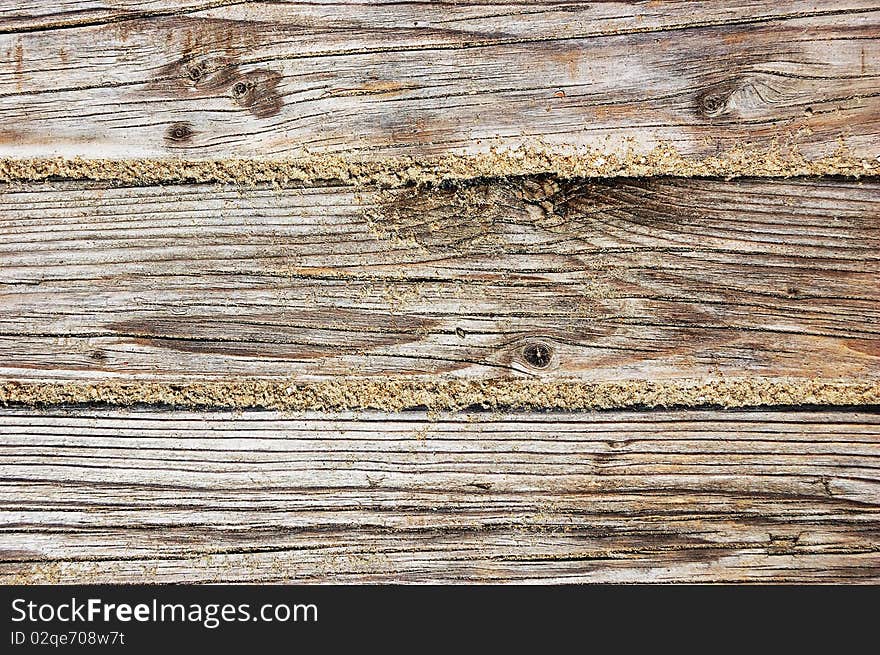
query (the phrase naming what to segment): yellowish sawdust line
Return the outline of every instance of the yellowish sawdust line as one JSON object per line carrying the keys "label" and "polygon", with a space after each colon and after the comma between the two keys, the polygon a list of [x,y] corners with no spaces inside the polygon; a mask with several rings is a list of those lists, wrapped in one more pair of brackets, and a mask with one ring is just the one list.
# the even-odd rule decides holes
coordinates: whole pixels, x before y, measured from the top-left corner
{"label": "yellowish sawdust line", "polygon": [[470,155],[451,155],[429,158],[397,157],[369,159],[322,155],[293,159],[128,159],[124,160],[71,158],[0,159],[0,181],[6,182],[57,179],[101,181],[142,185],[176,183],[223,183],[249,185],[262,184],[317,184],[330,182],[389,187],[460,180],[548,174],[562,178],[679,176],[684,177],[711,177],[880,176],[880,159],[854,158],[842,145],[833,155],[815,159],[806,159],[795,146],[774,144],[764,149],[736,148],[721,155],[699,158],[684,156],[669,145],[660,145],[642,155],[632,147],[614,154],[602,149],[559,150],[543,146],[491,151]]}
{"label": "yellowish sawdust line", "polygon": [[298,411],[342,411],[366,409],[393,411],[424,407],[434,410],[455,410],[478,407],[488,409],[567,410],[618,409],[633,407],[744,407],[813,405],[836,406],[880,405],[880,381],[767,378],[650,381],[642,380],[596,382],[575,381],[422,379],[347,378],[340,380],[306,383],[280,379],[255,379],[221,381],[151,382],[0,382],[0,405],[39,406],[94,403],[127,406],[140,404],[241,409],[252,408]]}

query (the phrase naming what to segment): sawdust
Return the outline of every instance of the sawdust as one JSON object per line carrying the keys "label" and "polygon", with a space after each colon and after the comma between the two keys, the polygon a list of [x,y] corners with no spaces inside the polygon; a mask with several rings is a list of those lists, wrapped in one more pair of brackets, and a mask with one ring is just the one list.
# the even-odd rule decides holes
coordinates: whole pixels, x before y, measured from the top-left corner
{"label": "sawdust", "polygon": [[868,159],[852,156],[842,144],[833,155],[815,159],[806,159],[795,145],[775,142],[766,148],[738,147],[720,155],[700,158],[684,156],[668,144],[660,144],[646,154],[629,145],[617,153],[595,148],[569,149],[538,145],[505,150],[497,149],[471,155],[451,155],[429,158],[395,157],[376,159],[353,158],[334,155],[317,155],[294,159],[132,159],[128,160],[64,158],[0,159],[0,181],[85,180],[141,185],[176,183],[222,183],[248,185],[267,184],[278,185],[343,183],[391,188],[415,184],[429,184],[460,180],[519,176],[552,175],[562,178],[675,176],[686,177],[709,177],[876,176],[880,175],[880,158]]}
{"label": "sawdust", "polygon": [[641,380],[603,382],[516,380],[458,380],[348,378],[337,381],[306,383],[275,379],[257,379],[213,382],[195,381],[176,383],[144,382],[27,382],[9,381],[0,383],[0,405],[46,406],[50,405],[95,404],[127,406],[144,404],[169,406],[237,409],[256,408],[295,411],[345,411],[369,409],[392,411],[421,408],[455,411],[470,408],[493,410],[590,410],[638,407],[744,407],[812,405],[829,406],[857,406],[880,405],[880,381],[762,378],[657,381]]}
{"label": "sawdust", "polygon": [[461,254],[490,249],[501,241],[496,224],[504,219],[511,220],[517,211],[523,220],[526,216],[525,203],[521,202],[515,207],[516,200],[507,184],[494,184],[479,182],[474,184],[460,183],[427,189],[421,185],[376,191],[371,195],[369,204],[363,204],[362,216],[373,235],[396,249],[417,249],[425,251],[453,252]]}

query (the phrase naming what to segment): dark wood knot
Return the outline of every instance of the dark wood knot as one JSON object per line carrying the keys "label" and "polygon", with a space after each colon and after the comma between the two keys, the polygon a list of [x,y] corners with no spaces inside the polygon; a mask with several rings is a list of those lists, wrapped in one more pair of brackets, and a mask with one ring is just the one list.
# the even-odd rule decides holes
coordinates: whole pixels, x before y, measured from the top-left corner
{"label": "dark wood knot", "polygon": [[166,141],[177,143],[182,143],[190,141],[194,134],[191,124],[184,122],[173,123],[166,131],[165,135]]}
{"label": "dark wood knot", "polygon": [[553,349],[545,343],[536,341],[528,344],[523,348],[522,353],[523,360],[532,367],[542,369],[548,367],[552,361],[553,355]]}
{"label": "dark wood knot", "polygon": [[283,105],[283,100],[277,89],[278,85],[282,78],[281,74],[275,71],[267,70],[255,70],[248,73],[246,77],[236,72],[237,79],[230,80],[229,92],[236,104],[246,109],[257,118],[266,118],[279,114]]}
{"label": "dark wood knot", "polygon": [[194,83],[198,83],[205,75],[207,71],[205,67],[201,64],[194,64],[187,68],[187,77]]}
{"label": "dark wood knot", "polygon": [[737,90],[738,84],[727,82],[705,90],[697,97],[697,109],[700,114],[706,117],[716,117],[727,113],[730,109],[731,98]]}
{"label": "dark wood knot", "polygon": [[785,297],[793,299],[798,299],[803,298],[803,294],[799,288],[794,286],[787,286],[785,290]]}
{"label": "dark wood knot", "polygon": [[240,99],[247,95],[250,89],[250,85],[244,81],[240,81],[235,83],[232,87],[231,91],[233,98]]}
{"label": "dark wood knot", "polygon": [[716,116],[721,114],[727,106],[727,95],[720,93],[709,93],[702,96],[700,100],[700,110],[703,115],[710,116]]}

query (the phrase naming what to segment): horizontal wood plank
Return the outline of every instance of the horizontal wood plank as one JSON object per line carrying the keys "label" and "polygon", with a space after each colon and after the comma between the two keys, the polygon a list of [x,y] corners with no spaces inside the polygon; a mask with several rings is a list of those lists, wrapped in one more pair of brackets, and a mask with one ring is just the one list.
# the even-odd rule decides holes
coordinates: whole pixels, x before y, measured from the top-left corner
{"label": "horizontal wood plank", "polygon": [[320,381],[362,376],[608,380],[763,376],[877,381],[880,371],[880,185],[836,180],[740,181],[662,179],[567,183],[528,178],[463,187],[368,191],[345,187],[281,189],[204,186],[127,188],[93,184],[55,183],[6,186],[0,199],[0,376],[18,380],[223,380],[242,376]]}
{"label": "horizontal wood plank", "polygon": [[691,158],[710,157],[749,143],[759,149],[793,141],[807,158],[831,156],[843,145],[849,154],[877,166],[880,119],[880,5],[866,0],[767,3],[751,1],[732,2],[470,2],[442,3],[356,2],[76,2],[26,3],[4,0],[0,6],[0,156],[171,157],[294,157],[325,154],[371,157],[467,154],[524,145],[588,147],[610,152],[624,147],[645,153],[662,143]]}
{"label": "horizontal wood plank", "polygon": [[9,582],[335,581],[340,582],[552,581],[556,582],[791,581],[880,582],[880,415],[862,412],[649,412],[498,414],[361,413],[285,415],[272,412],[214,413],[56,409],[42,413],[7,409],[0,414],[0,581]]}

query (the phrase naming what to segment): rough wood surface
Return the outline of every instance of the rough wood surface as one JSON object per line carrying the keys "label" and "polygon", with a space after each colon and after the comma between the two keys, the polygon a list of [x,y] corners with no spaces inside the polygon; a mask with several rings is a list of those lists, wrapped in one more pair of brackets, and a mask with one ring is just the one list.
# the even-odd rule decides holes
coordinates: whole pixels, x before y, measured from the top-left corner
{"label": "rough wood surface", "polygon": [[[170,0],[0,0],[0,406],[0,582],[587,582],[880,582],[880,4],[866,0],[691,2],[473,2]],[[322,412],[216,411],[220,407],[315,408]],[[639,411],[537,411],[635,406]]]}
{"label": "rough wood surface", "polygon": [[723,182],[706,180],[656,179],[560,184],[549,180],[497,182],[458,190],[410,189],[374,193],[347,188],[239,189],[210,186],[123,188],[68,183],[7,186],[0,199],[0,376],[23,380],[179,380],[185,376],[214,380],[247,376],[331,380],[351,375],[603,380],[765,376],[876,381],[880,376],[880,223],[880,185],[829,180]]}
{"label": "rough wood surface", "polygon": [[686,156],[707,157],[747,143],[765,148],[777,140],[795,142],[808,158],[832,155],[843,143],[850,154],[875,162],[880,122],[880,4],[864,0],[801,2],[506,2],[408,3],[390,2],[65,2],[35,3],[4,0],[0,6],[0,156],[185,157],[272,157],[327,153],[378,156],[485,152],[492,145],[507,147],[535,143],[615,149],[628,140],[640,152],[664,142]]}
{"label": "rough wood surface", "polygon": [[870,412],[675,412],[568,414],[351,414],[287,416],[266,412],[192,414],[184,412],[55,410],[41,414],[6,409],[0,417],[0,582],[284,581],[616,581],[829,581],[880,582],[880,417]]}

